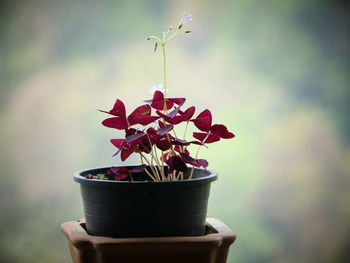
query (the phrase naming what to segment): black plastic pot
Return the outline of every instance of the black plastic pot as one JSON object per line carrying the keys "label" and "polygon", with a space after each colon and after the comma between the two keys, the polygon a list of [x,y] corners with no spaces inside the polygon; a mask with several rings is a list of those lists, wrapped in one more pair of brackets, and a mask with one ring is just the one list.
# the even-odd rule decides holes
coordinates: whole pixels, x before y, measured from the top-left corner
{"label": "black plastic pot", "polygon": [[115,237],[142,237],[177,236],[199,236],[204,235],[208,199],[210,191],[211,182],[217,180],[217,175],[211,171],[196,168],[193,178],[188,180],[159,182],[145,181],[110,181],[104,180],[86,179],[84,175],[93,174],[106,173],[109,168],[97,168],[80,171],[74,174],[74,181],[80,183],[85,215],[87,232],[92,235]]}

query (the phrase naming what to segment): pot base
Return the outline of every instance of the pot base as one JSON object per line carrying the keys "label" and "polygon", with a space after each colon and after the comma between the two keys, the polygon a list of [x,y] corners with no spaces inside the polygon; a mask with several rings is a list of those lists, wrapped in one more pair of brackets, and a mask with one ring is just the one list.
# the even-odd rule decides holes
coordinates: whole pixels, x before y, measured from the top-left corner
{"label": "pot base", "polygon": [[217,219],[211,218],[207,218],[206,223],[206,235],[193,237],[192,236],[184,237],[163,237],[141,238],[114,238],[99,236],[92,236],[86,233],[84,220],[80,220],[62,223],[61,228],[62,231],[68,239],[69,249],[74,263],[110,263],[114,262],[131,263],[165,263],[163,262],[172,263],[225,263],[228,255],[229,247],[236,239],[236,235],[223,223]]}

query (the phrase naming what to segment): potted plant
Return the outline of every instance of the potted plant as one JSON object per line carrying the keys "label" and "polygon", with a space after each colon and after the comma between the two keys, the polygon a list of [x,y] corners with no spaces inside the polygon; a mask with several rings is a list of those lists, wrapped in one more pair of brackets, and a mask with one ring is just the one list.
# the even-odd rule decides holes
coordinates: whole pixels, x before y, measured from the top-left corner
{"label": "potted plant", "polygon": [[[217,179],[217,173],[207,169],[208,161],[198,157],[201,148],[221,140],[235,137],[223,124],[212,124],[212,115],[210,109],[204,109],[194,118],[196,109],[193,105],[184,109],[185,98],[169,98],[167,93],[166,50],[166,44],[175,37],[181,34],[187,34],[192,32],[184,29],[186,24],[193,19],[185,13],[175,29],[171,27],[164,33],[162,37],[150,36],[145,40],[154,40],[154,52],[158,47],[162,48],[164,76],[163,87],[156,88],[152,99],[146,100],[144,104],[136,108],[131,114],[127,114],[125,104],[118,98],[110,111],[100,110],[110,116],[101,123],[106,127],[125,131],[125,138],[111,139],[111,143],[117,148],[115,156],[120,156],[121,161],[125,161],[130,155],[135,154],[140,156],[141,164],[134,166],[116,166],[83,170],[75,173],[74,180],[80,184],[84,207],[87,232],[92,235],[116,237],[146,237],[169,236],[204,236],[207,205],[210,189],[210,184]],[[186,132],[189,125],[193,125],[199,131],[193,132],[191,140],[187,138]],[[176,130],[181,125],[186,127],[183,137],[179,135]]]}

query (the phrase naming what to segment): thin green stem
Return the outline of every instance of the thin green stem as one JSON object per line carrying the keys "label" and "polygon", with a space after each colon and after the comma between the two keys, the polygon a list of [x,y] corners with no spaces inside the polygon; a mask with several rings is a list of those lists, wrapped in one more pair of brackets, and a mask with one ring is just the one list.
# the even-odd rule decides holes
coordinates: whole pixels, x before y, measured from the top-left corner
{"label": "thin green stem", "polygon": [[179,30],[176,31],[176,32],[167,39],[166,38],[166,42],[168,42],[172,39],[178,34]]}
{"label": "thin green stem", "polygon": [[166,114],[167,109],[166,105],[167,91],[167,87],[166,70],[166,58],[165,43],[162,43],[163,60],[163,66],[164,82],[163,86],[164,88],[164,114]]}
{"label": "thin green stem", "polygon": [[175,137],[178,138],[176,132],[175,131],[175,127],[173,127],[172,132],[173,132]]}
{"label": "thin green stem", "polygon": [[154,35],[147,37],[146,41],[147,40],[154,39],[159,42],[161,42],[161,40],[156,36],[152,36]]}

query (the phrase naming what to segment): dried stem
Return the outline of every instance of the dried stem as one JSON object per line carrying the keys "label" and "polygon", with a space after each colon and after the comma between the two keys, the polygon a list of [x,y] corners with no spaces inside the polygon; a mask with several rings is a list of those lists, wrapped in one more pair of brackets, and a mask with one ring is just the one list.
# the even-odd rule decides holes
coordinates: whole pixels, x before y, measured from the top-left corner
{"label": "dried stem", "polygon": [[186,123],[185,132],[184,130],[183,140],[185,140],[188,126],[189,122],[188,120]]}
{"label": "dried stem", "polygon": [[154,146],[154,149],[155,159],[157,163],[158,167],[159,168],[162,179],[163,180],[165,179],[164,170],[164,163],[163,166],[160,164],[157,152],[156,146]]}
{"label": "dried stem", "polygon": [[158,175],[156,170],[155,169],[151,164],[149,160],[141,153],[140,152],[141,157],[146,161],[152,171],[154,175],[154,177],[149,174],[152,178],[153,179],[155,180],[153,181],[160,181],[159,175]]}
{"label": "dried stem", "polygon": [[[153,160],[155,160],[156,164],[158,165],[153,168],[156,170],[157,174],[157,176],[161,182],[161,179],[159,178],[163,177],[162,171],[161,171],[159,167],[160,167],[160,163],[159,163],[156,151],[156,149],[153,149],[153,146],[149,135],[147,133],[147,137],[151,147],[151,162],[153,166]],[[160,172],[161,176],[159,176],[159,174]],[[158,171],[159,169],[159,173]]]}
{"label": "dried stem", "polygon": [[161,151],[162,157],[162,161],[161,159],[162,163],[162,171],[164,178],[165,179],[166,179],[165,175],[164,162],[164,151]]}

